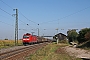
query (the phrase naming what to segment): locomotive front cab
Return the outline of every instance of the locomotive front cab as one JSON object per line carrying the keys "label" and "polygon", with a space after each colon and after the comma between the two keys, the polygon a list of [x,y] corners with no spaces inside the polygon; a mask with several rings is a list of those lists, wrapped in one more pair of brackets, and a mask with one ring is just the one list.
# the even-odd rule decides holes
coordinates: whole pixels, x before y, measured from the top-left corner
{"label": "locomotive front cab", "polygon": [[28,41],[30,36],[24,35],[23,37],[23,41]]}
{"label": "locomotive front cab", "polygon": [[31,40],[31,35],[29,34],[24,34],[23,37],[23,44],[26,45],[24,44],[29,44],[29,43]]}

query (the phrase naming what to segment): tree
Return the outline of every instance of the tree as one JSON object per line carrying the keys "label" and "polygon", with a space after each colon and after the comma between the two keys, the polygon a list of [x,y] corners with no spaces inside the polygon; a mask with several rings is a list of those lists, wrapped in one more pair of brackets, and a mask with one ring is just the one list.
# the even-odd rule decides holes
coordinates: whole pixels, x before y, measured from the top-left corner
{"label": "tree", "polygon": [[75,42],[77,40],[78,34],[76,31],[77,30],[71,30],[67,31],[68,36],[67,34],[67,36],[70,44],[70,42]]}
{"label": "tree", "polygon": [[86,40],[90,40],[90,31],[85,34],[85,38]]}
{"label": "tree", "polygon": [[79,43],[83,43],[83,42],[87,41],[85,37],[85,34],[87,37],[88,33],[89,31],[90,33],[90,28],[85,28],[83,29],[82,29],[79,31],[78,40]]}

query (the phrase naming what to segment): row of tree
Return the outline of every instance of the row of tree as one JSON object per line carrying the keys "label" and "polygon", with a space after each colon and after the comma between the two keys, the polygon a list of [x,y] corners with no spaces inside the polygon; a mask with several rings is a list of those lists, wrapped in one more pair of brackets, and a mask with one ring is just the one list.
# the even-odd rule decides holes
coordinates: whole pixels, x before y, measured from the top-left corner
{"label": "row of tree", "polygon": [[90,42],[90,28],[84,28],[82,29],[78,32],[76,32],[76,29],[74,29],[67,31],[67,37],[69,41],[69,43],[72,42],[78,42],[79,44],[85,42],[89,40]]}

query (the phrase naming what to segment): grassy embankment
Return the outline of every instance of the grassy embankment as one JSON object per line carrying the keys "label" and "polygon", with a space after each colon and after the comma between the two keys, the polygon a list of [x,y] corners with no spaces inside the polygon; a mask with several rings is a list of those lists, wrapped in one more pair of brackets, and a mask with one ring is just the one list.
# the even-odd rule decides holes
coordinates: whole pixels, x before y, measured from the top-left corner
{"label": "grassy embankment", "polygon": [[[67,44],[63,44],[59,43],[59,44],[52,43],[40,49],[33,54],[26,58],[26,60],[82,60],[74,57],[69,56],[61,47],[67,46]],[[60,48],[61,48],[61,49],[60,50]],[[59,50],[58,51],[58,49],[59,49]]]}
{"label": "grassy embankment", "polygon": [[[13,40],[0,40],[0,49],[3,48],[5,48],[15,46],[15,41]],[[18,45],[22,45],[22,40],[18,40]]]}

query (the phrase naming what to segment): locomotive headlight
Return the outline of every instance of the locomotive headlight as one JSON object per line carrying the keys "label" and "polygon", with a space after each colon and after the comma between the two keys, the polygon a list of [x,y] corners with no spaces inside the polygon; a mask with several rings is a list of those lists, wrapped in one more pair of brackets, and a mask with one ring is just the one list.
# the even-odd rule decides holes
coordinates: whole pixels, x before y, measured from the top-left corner
{"label": "locomotive headlight", "polygon": [[24,38],[23,40],[25,40]]}
{"label": "locomotive headlight", "polygon": [[27,40],[29,40],[28,38]]}

